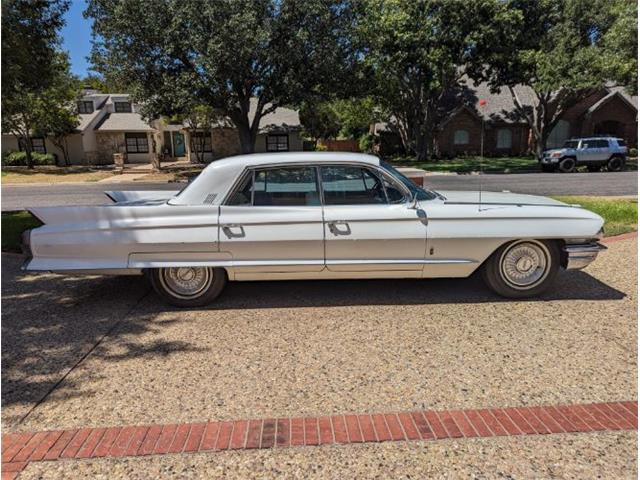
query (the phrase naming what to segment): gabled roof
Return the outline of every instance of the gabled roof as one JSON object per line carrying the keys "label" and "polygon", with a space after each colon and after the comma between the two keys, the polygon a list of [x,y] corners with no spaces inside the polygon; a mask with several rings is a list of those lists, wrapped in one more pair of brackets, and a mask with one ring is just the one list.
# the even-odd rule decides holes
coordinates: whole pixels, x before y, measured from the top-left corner
{"label": "gabled roof", "polygon": [[[589,107],[585,113],[587,116],[592,114],[604,105],[613,99],[618,98],[622,100],[625,105],[634,110],[637,111],[637,97],[634,97],[628,95],[624,95],[623,90],[616,88],[617,89],[611,88],[609,93]],[[633,97],[636,101],[634,105],[633,101]]]}

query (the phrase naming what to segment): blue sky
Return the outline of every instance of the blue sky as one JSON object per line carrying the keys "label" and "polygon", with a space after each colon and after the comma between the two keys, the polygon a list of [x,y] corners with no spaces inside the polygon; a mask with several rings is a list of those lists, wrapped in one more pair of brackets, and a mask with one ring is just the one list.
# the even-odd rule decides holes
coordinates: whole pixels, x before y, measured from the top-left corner
{"label": "blue sky", "polygon": [[90,66],[86,57],[89,55],[91,47],[91,21],[84,18],[83,13],[86,7],[85,0],[72,0],[69,10],[65,16],[66,20],[66,24],[61,33],[63,40],[63,48],[69,52],[70,56],[72,73],[82,77],[86,75]]}

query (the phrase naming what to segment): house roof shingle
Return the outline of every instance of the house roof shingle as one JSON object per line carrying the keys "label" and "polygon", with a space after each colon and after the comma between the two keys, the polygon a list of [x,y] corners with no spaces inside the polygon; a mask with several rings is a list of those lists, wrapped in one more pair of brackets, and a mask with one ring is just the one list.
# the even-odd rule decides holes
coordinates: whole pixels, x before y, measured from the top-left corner
{"label": "house roof shingle", "polygon": [[119,132],[123,131],[132,132],[151,132],[155,130],[144,120],[139,113],[108,113],[95,125],[94,130],[102,132]]}

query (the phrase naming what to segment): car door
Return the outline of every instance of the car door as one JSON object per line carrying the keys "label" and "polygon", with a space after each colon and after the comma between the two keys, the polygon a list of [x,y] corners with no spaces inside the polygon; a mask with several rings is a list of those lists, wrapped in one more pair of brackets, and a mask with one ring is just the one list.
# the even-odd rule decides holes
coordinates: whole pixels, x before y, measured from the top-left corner
{"label": "car door", "polygon": [[578,153],[578,161],[585,162],[589,162],[598,160],[600,152],[598,146],[598,140],[593,139],[581,140],[580,150],[579,148]]}
{"label": "car door", "polygon": [[427,233],[426,220],[422,211],[410,208],[404,189],[378,171],[365,166],[355,165],[329,165],[320,167],[320,173],[324,210],[325,255],[327,270],[344,272],[389,271],[409,271],[421,277],[424,263]]}
{"label": "car door", "polygon": [[220,210],[219,242],[221,252],[227,252],[231,254],[234,269],[241,273],[272,272],[307,272],[321,271],[324,267],[323,221],[316,167],[302,165],[252,169],[245,172],[244,176]]}

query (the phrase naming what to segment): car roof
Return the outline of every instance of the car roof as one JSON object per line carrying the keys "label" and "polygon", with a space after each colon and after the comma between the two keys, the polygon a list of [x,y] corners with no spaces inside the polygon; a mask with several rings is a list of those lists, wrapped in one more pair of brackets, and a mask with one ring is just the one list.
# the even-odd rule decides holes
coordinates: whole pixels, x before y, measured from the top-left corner
{"label": "car roof", "polygon": [[609,136],[602,136],[598,137],[583,137],[566,139],[569,141],[591,140],[612,140],[610,139],[617,140],[624,140],[622,139],[617,137]]}
{"label": "car roof", "polygon": [[250,154],[233,156],[211,162],[179,195],[170,200],[169,204],[180,205],[186,205],[219,204],[244,170],[251,167],[262,166],[307,163],[311,164],[334,163],[356,163],[374,165],[380,165],[380,159],[376,156],[359,153],[345,152],[287,152],[277,153]]}
{"label": "car roof", "polygon": [[289,163],[346,162],[362,162],[376,165],[380,165],[380,159],[375,156],[361,153],[345,152],[274,152],[272,153],[262,153],[238,155],[217,160],[211,163],[207,168],[214,166],[224,167],[230,164],[248,166]]}

